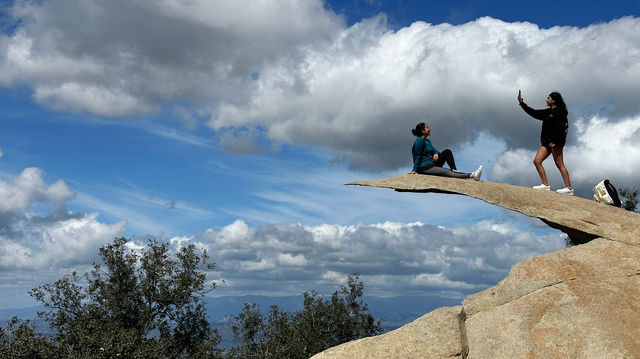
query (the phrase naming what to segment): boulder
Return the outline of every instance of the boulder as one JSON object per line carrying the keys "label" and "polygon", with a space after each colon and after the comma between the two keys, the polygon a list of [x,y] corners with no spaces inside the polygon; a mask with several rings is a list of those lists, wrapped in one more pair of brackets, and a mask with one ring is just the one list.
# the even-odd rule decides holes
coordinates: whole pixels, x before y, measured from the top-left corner
{"label": "boulder", "polygon": [[468,346],[468,358],[640,358],[640,268],[640,247],[599,238],[586,244],[531,258],[514,265],[508,277],[493,287],[468,297],[461,303],[467,318],[465,324]]}
{"label": "boulder", "polygon": [[404,175],[379,180],[356,182],[350,184],[390,188],[400,191],[452,193],[467,195],[538,218],[581,238],[584,244],[527,259],[513,266],[508,276],[495,286],[467,297],[460,306],[440,308],[400,328],[388,333],[343,344],[315,355],[313,359],[338,358],[497,358],[640,358],[640,215],[580,198],[503,184],[418,175]]}
{"label": "boulder", "polygon": [[464,347],[462,337],[464,321],[462,317],[462,307],[445,307],[437,309],[396,330],[374,337],[365,338],[343,344],[329,349],[311,358],[318,359],[348,358],[353,359],[390,358],[416,359],[431,358],[445,358],[460,357]]}

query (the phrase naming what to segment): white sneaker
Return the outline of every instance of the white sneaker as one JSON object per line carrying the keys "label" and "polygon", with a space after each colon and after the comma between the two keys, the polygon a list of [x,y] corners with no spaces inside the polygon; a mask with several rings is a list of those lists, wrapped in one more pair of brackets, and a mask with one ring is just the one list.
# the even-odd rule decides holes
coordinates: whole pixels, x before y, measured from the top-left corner
{"label": "white sneaker", "polygon": [[550,186],[542,184],[539,185],[531,187],[534,189],[545,190],[550,190]]}
{"label": "white sneaker", "polygon": [[483,167],[484,166],[480,165],[477,170],[476,170],[470,174],[470,178],[472,178],[476,181],[479,181],[482,173]]}
{"label": "white sneaker", "polygon": [[570,188],[566,187],[561,189],[556,190],[556,192],[561,194],[573,196],[574,190]]}

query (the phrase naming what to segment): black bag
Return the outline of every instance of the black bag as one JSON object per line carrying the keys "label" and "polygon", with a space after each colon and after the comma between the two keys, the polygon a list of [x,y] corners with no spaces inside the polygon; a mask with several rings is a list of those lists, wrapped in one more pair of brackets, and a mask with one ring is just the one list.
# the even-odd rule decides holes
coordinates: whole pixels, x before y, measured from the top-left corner
{"label": "black bag", "polygon": [[593,189],[595,193],[593,197],[597,202],[612,205],[618,207],[622,206],[616,189],[607,178],[596,185]]}

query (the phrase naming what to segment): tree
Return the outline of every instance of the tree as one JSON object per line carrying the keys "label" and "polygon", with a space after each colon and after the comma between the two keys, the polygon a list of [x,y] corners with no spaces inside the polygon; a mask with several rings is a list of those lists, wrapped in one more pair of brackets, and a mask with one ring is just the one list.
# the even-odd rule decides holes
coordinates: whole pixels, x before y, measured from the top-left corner
{"label": "tree", "polygon": [[25,359],[51,359],[62,358],[62,356],[52,339],[40,335],[35,332],[35,325],[29,321],[21,321],[14,316],[11,321],[7,324],[5,328],[0,328],[0,358]]}
{"label": "tree", "polygon": [[99,253],[104,265],[94,264],[93,269],[82,277],[75,272],[55,282],[38,287],[30,291],[31,295],[48,309],[39,313],[57,333],[55,340],[58,347],[65,357],[90,358],[113,358],[117,357],[136,358],[207,358],[220,356],[219,335],[207,322],[202,298],[208,292],[214,289],[216,284],[206,284],[206,271],[215,268],[209,261],[206,251],[199,252],[195,245],[184,246],[172,256],[167,244],[150,239],[146,249],[138,251],[128,249],[126,238],[116,238],[113,243],[101,247]]}
{"label": "tree", "polygon": [[232,329],[239,344],[234,347],[229,354],[230,358],[306,358],[338,344],[382,333],[381,321],[374,318],[370,313],[366,304],[359,299],[363,294],[364,285],[359,279],[359,275],[355,273],[349,277],[347,286],[343,285],[326,300],[315,291],[303,293],[303,309],[295,313],[281,312],[277,306],[271,306],[267,316],[263,315],[255,303],[246,303],[241,313],[235,317]]}
{"label": "tree", "polygon": [[632,211],[636,211],[637,206],[640,201],[640,190],[637,188],[620,188],[619,194],[624,198],[624,202],[622,203],[622,207],[627,210]]}

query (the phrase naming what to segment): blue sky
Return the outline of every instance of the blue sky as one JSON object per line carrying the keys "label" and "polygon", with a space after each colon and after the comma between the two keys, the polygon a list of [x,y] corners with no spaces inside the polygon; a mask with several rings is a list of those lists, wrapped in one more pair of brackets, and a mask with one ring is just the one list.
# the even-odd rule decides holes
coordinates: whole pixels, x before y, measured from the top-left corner
{"label": "blue sky", "polygon": [[[3,1],[0,6],[0,198],[0,264],[1,309],[35,304],[25,291],[71,271],[87,269],[101,245],[122,234],[140,244],[150,234],[177,245],[189,240],[207,248],[217,266],[210,279],[226,281],[214,295],[290,295],[313,289],[332,290],[351,272],[361,272],[371,295],[435,294],[455,301],[498,282],[517,260],[563,247],[563,235],[527,218],[462,196],[412,194],[343,185],[348,182],[406,173],[410,168],[411,127],[422,120],[430,123],[436,148],[452,148],[463,171],[485,165],[483,179],[528,186],[538,184],[531,161],[538,142],[539,124],[522,113],[514,100],[519,88],[528,104],[542,108],[547,92],[561,90],[570,108],[571,133],[564,153],[578,195],[589,198],[592,186],[604,177],[621,186],[637,186],[640,167],[640,106],[637,102],[640,76],[640,1],[601,2],[501,1],[276,1],[240,7],[232,1],[155,2],[51,0],[43,1]],[[554,187],[561,185],[552,162],[546,164]]]}

